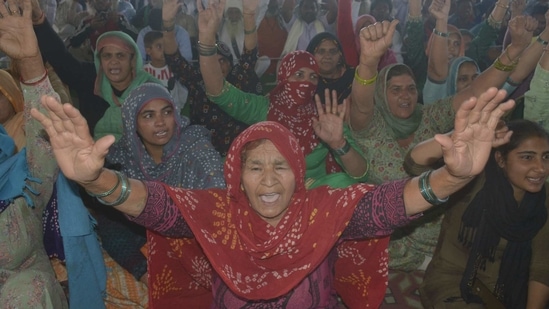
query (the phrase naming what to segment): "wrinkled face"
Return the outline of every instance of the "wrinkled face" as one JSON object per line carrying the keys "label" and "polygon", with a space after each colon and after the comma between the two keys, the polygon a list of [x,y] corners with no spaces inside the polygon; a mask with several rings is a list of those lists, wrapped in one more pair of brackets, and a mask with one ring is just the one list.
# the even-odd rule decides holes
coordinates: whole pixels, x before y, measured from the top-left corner
{"label": "wrinkled face", "polygon": [[324,76],[334,74],[337,70],[342,60],[342,56],[336,44],[331,40],[323,40],[314,51],[314,56],[319,66],[320,75]]}
{"label": "wrinkled face", "polygon": [[477,68],[475,64],[471,62],[465,62],[460,65],[458,72],[458,75],[456,79],[456,92],[458,92],[469,86],[478,76],[479,74],[477,70]]}
{"label": "wrinkled face", "polygon": [[9,101],[6,96],[4,96],[0,91],[0,124],[3,124],[8,120],[15,115],[15,111],[12,105]]}
{"label": "wrinkled face", "polygon": [[318,7],[315,0],[301,0],[304,1],[300,8],[300,15],[303,20],[307,23],[311,23],[312,22],[316,19],[318,11]]}
{"label": "wrinkled face", "polygon": [[146,148],[149,153],[153,153],[156,150],[162,150],[163,146],[167,144],[173,136],[176,125],[173,106],[164,100],[154,99],[144,105],[138,113],[136,122],[137,126],[137,132]]}
{"label": "wrinkled face", "polygon": [[519,146],[508,153],[507,158],[503,158],[498,151],[496,154],[496,160],[498,164],[504,171],[513,188],[515,199],[520,202],[526,191],[533,193],[540,191],[549,175],[549,142],[543,138],[537,137],[532,137],[523,141]]}
{"label": "wrinkled face", "polygon": [[241,12],[238,8],[232,7],[230,8],[228,8],[226,12],[226,18],[231,22],[235,23],[241,20],[242,16]]}
{"label": "wrinkled face", "polygon": [[288,81],[293,82],[310,82],[317,86],[318,83],[318,75],[315,71],[311,69],[306,67],[302,67],[291,75],[288,79]]}
{"label": "wrinkled face", "polygon": [[380,3],[374,7],[370,13],[371,15],[375,17],[376,20],[380,22],[386,20],[390,20],[390,14],[391,14],[389,5],[386,3]]}
{"label": "wrinkled face", "polygon": [[248,198],[251,208],[264,220],[271,225],[276,226],[286,212],[288,208],[296,186],[295,176],[290,166],[285,157],[281,154],[273,143],[267,140],[256,147],[252,149],[246,150],[245,159],[243,163],[241,181],[242,186],[245,193]]}
{"label": "wrinkled face", "polygon": [[410,75],[405,74],[397,76],[393,76],[387,83],[386,97],[389,110],[393,116],[402,119],[408,119],[412,114],[416,106],[418,95],[416,85],[414,80]]}
{"label": "wrinkled face", "polygon": [[161,38],[156,40],[155,40],[151,46],[146,48],[147,56],[148,54],[150,58],[153,63],[164,63],[165,61],[163,49],[163,39]]}
{"label": "wrinkled face", "polygon": [[105,46],[100,52],[99,58],[100,56],[101,67],[106,77],[116,89],[123,90],[128,87],[133,79],[132,71],[133,71],[133,55],[118,47],[112,46]]}
{"label": "wrinkled face", "polygon": [[450,62],[455,58],[459,56],[461,44],[461,39],[458,33],[450,33],[447,41],[448,47],[448,61]]}

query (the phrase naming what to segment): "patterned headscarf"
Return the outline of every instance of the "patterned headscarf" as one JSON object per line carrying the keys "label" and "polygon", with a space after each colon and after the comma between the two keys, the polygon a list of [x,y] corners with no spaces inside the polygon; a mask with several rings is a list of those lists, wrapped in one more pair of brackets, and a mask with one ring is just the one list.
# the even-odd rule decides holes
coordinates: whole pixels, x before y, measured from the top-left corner
{"label": "patterned headscarf", "polygon": [[375,106],[381,114],[384,119],[387,126],[391,129],[393,137],[397,139],[403,139],[408,137],[416,131],[421,121],[422,115],[422,105],[416,103],[416,108],[410,117],[406,119],[402,119],[394,116],[391,112],[388,105],[386,93],[387,93],[388,75],[392,69],[401,66],[406,68],[412,78],[413,74],[409,67],[403,64],[393,64],[384,68],[379,72],[375,90]]}
{"label": "patterned headscarf", "polygon": [[313,56],[308,52],[299,50],[292,52],[286,55],[281,61],[277,76],[277,86],[269,93],[270,103],[267,120],[280,123],[290,130],[297,138],[302,151],[307,155],[317,146],[318,140],[314,132],[312,118],[318,116],[314,100],[314,96],[317,86],[310,82],[287,81],[289,77],[302,68],[310,68],[318,74],[319,69],[316,61]]}
{"label": "patterned headscarf", "polygon": [[[338,240],[350,219],[357,203],[373,187],[363,184],[341,189],[332,189],[325,186],[310,190],[306,190],[304,185],[305,161],[297,139],[289,130],[278,123],[266,121],[254,124],[237,137],[231,146],[225,162],[225,179],[227,183],[227,190],[188,190],[166,187],[170,196],[176,203],[217,273],[230,289],[240,297],[250,300],[272,299],[287,293],[294,288],[323,262]],[[268,138],[288,162],[295,176],[295,190],[286,213],[276,227],[271,226],[252,210],[246,193],[241,190],[242,151],[248,143]]]}
{"label": "patterned headscarf", "polygon": [[[179,111],[167,89],[161,85],[153,83],[146,83],[139,86],[130,92],[122,107],[123,135],[108,155],[108,162],[122,164],[122,169],[131,178],[161,181],[173,186],[181,186],[187,188],[201,188],[206,186],[206,178],[223,185],[221,172],[213,173],[222,170],[221,157],[216,153],[211,144],[209,131],[202,126],[194,125],[190,126],[189,118],[181,117]],[[142,108],[154,99],[163,100],[170,103],[173,107],[176,126],[173,136],[163,149],[162,162],[157,165],[146,150],[137,132],[137,117]],[[209,166],[198,165],[204,163],[197,160],[199,152],[210,152],[212,157],[219,160],[209,160]],[[203,176],[211,173],[212,178]]]}
{"label": "patterned headscarf", "polygon": [[[122,130],[121,123],[122,124],[120,107],[130,92],[136,87],[146,82],[152,82],[160,84],[160,81],[152,76],[143,69],[143,61],[138,48],[135,42],[130,36],[123,32],[119,31],[110,31],[101,35],[97,41],[97,47],[94,53],[94,61],[97,74],[95,84],[94,93],[102,98],[109,103],[109,107],[105,112],[103,116],[98,122],[94,130],[94,138],[98,139],[108,134],[114,134],[117,140],[121,137]],[[132,75],[133,79],[127,89],[126,88],[119,98],[114,94],[111,83],[105,75],[101,67],[100,53],[105,46],[115,46],[133,55],[132,59],[133,61]]]}

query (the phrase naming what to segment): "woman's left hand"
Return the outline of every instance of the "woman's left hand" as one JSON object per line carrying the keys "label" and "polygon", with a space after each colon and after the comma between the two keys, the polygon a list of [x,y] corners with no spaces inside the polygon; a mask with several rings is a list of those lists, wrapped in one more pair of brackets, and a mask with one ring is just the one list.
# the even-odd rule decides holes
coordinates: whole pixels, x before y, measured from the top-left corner
{"label": "woman's left hand", "polygon": [[[513,108],[514,104],[514,100],[509,100],[504,103],[500,103],[506,98],[506,91],[491,87],[477,98],[473,97],[462,104],[456,114],[455,123],[455,129],[450,137],[445,135],[439,134],[435,136],[436,141],[441,144],[446,168],[451,175],[458,178],[469,178],[477,175],[483,170],[491,151],[497,127],[500,119],[505,113]],[[509,138],[511,133],[507,133],[507,138]]]}
{"label": "woman's left hand", "polygon": [[343,124],[348,103],[346,99],[343,104],[338,105],[337,96],[337,92],[333,90],[330,97],[330,92],[327,88],[325,91],[325,101],[323,105],[318,95],[314,95],[318,113],[318,118],[313,118],[313,127],[316,135],[332,149],[337,149],[343,147],[345,144],[345,140],[343,134]]}

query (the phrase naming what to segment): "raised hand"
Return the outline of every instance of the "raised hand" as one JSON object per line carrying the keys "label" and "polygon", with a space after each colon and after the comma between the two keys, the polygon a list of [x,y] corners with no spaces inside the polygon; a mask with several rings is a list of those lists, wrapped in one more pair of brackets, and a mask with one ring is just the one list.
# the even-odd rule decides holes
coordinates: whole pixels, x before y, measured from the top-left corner
{"label": "raised hand", "polygon": [[345,99],[343,104],[338,105],[337,96],[337,92],[333,90],[330,98],[330,93],[329,89],[325,89],[325,101],[323,105],[319,96],[315,94],[315,100],[318,113],[318,118],[313,118],[313,127],[316,135],[331,148],[334,149],[340,148],[344,145],[343,124],[348,103]]}
{"label": "raised hand", "polygon": [[389,21],[377,22],[361,29],[360,34],[360,44],[361,48],[360,61],[361,64],[377,64],[379,60],[391,45],[393,37],[398,21],[396,19],[390,22]]}
{"label": "raised hand", "polygon": [[0,49],[9,57],[13,60],[21,60],[25,58],[30,58],[39,56],[39,50],[37,40],[34,31],[31,17],[32,13],[32,6],[30,0],[23,0],[20,7],[15,0],[8,0],[5,5],[0,5]]}
{"label": "raised hand", "polygon": [[[460,178],[468,178],[479,174],[483,170],[492,148],[494,141],[495,132],[501,117],[514,106],[514,101],[511,100],[501,103],[506,98],[506,91],[491,87],[477,98],[473,97],[462,104],[456,114],[454,131],[450,137],[440,134],[435,136],[436,141],[441,144],[446,168],[451,175]],[[508,139],[511,133],[506,133]]]}
{"label": "raised hand", "polygon": [[200,35],[204,34],[215,35],[219,28],[220,23],[223,17],[224,10],[225,4],[225,0],[210,0],[207,8],[203,7],[201,0],[197,0],[198,16],[198,28]]}
{"label": "raised hand", "polygon": [[60,168],[67,177],[81,184],[85,184],[90,183],[98,178],[104,164],[104,159],[108,152],[109,147],[114,143],[114,136],[110,135],[102,138],[96,142],[91,137],[87,123],[84,118],[76,108],[69,104],[61,104],[54,97],[44,96],[41,100],[46,113],[45,114],[33,108],[31,112],[32,117],[39,121],[48,133],[53,152]]}
{"label": "raised hand", "polygon": [[508,25],[511,37],[511,43],[516,46],[520,46],[525,48],[531,43],[533,32],[537,27],[537,20],[530,16],[522,15],[511,19]]}
{"label": "raised hand", "polygon": [[451,5],[451,0],[433,0],[430,6],[429,7],[429,11],[432,16],[436,19],[439,20],[443,20],[443,19],[447,20],[448,18]]}
{"label": "raised hand", "polygon": [[511,19],[515,17],[523,14],[526,4],[526,0],[512,0],[510,4]]}
{"label": "raised hand", "polygon": [[183,3],[178,0],[163,0],[162,11],[162,20],[165,21],[170,21],[175,20],[175,18],[179,9],[183,4]]}

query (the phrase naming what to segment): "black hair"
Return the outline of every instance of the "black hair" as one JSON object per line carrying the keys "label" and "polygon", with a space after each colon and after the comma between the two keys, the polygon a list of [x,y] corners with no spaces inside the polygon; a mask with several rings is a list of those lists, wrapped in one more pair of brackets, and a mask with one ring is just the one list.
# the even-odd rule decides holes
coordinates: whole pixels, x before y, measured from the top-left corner
{"label": "black hair", "polygon": [[507,127],[513,132],[509,142],[496,148],[495,151],[500,153],[504,160],[510,152],[520,146],[521,143],[530,138],[535,138],[535,137],[543,139],[549,142],[549,133],[540,125],[532,121],[524,119],[517,119],[507,123]]}
{"label": "black hair", "polygon": [[147,32],[144,37],[144,45],[146,48],[150,48],[153,45],[154,41],[159,40],[157,39],[163,38],[163,33],[159,31],[153,30],[148,32]]}

